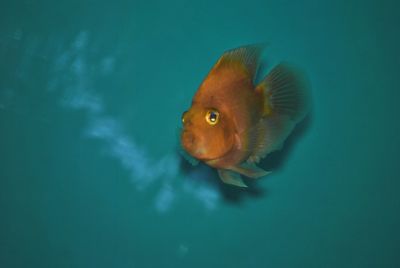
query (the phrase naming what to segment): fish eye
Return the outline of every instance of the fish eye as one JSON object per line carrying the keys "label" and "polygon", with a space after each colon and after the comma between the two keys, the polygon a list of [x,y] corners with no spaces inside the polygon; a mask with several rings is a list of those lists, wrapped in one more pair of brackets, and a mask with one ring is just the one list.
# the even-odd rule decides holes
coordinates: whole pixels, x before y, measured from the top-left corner
{"label": "fish eye", "polygon": [[209,110],[207,113],[205,118],[208,124],[212,125],[216,125],[218,123],[219,119],[219,112],[215,110]]}
{"label": "fish eye", "polygon": [[187,113],[187,111],[184,111],[182,114],[181,120],[183,124],[184,122],[185,124],[185,116]]}

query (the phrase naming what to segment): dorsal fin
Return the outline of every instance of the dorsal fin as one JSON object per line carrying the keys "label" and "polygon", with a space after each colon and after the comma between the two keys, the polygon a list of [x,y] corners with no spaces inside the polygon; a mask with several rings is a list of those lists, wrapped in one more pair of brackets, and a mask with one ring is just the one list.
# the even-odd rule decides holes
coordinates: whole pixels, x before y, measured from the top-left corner
{"label": "dorsal fin", "polygon": [[265,44],[256,44],[244,46],[230,50],[226,51],[220,58],[213,69],[216,70],[223,68],[231,68],[235,66],[241,66],[246,71],[249,76],[253,79],[257,71],[259,63],[260,57],[265,46]]}

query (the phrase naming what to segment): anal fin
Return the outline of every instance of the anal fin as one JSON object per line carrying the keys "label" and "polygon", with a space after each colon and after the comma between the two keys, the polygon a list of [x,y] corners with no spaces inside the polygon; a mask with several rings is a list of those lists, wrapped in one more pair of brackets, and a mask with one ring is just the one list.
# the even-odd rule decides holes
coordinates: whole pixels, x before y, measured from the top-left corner
{"label": "anal fin", "polygon": [[247,187],[247,186],[243,181],[240,175],[236,173],[233,171],[221,169],[218,169],[218,173],[221,179],[224,183],[240,187]]}
{"label": "anal fin", "polygon": [[253,178],[259,178],[267,175],[271,173],[260,168],[253,163],[251,163],[245,162],[241,164],[232,168],[231,169],[236,172],[248,177]]}

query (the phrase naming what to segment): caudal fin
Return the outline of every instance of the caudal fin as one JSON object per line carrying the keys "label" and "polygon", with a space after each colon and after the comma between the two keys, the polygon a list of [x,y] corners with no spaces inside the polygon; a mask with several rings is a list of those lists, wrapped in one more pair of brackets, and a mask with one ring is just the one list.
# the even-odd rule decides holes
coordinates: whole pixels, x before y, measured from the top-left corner
{"label": "caudal fin", "polygon": [[256,90],[260,91],[264,97],[264,116],[275,115],[279,116],[284,115],[289,116],[293,121],[297,122],[304,118],[309,108],[309,86],[305,76],[300,70],[286,63],[281,63],[271,70],[271,71],[259,85],[258,85]]}
{"label": "caudal fin", "polygon": [[280,149],[287,138],[297,123],[301,121],[307,113],[310,105],[309,96],[309,85],[302,72],[292,66],[282,63],[275,67],[255,89],[264,99],[264,106],[263,117],[257,125],[257,137],[254,141],[255,145],[252,155],[248,159],[250,163],[257,163],[270,152]]}

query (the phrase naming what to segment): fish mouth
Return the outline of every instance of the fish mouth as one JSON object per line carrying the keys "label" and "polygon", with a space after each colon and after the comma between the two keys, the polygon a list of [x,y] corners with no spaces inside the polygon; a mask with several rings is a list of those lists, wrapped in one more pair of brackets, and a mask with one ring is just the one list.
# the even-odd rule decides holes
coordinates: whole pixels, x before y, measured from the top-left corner
{"label": "fish mouth", "polygon": [[184,129],[181,134],[181,144],[184,150],[192,156],[198,159],[196,156],[195,151],[196,153],[195,142],[195,137],[193,133],[189,131]]}
{"label": "fish mouth", "polygon": [[198,138],[190,131],[184,129],[181,134],[181,144],[184,150],[191,156],[201,161],[207,161],[215,159],[213,158],[207,157],[205,156],[207,152],[206,151],[204,147],[199,146],[198,142]]}
{"label": "fish mouth", "polygon": [[181,145],[184,150],[191,156],[200,161],[202,161],[206,163],[211,163],[215,162],[224,157],[231,152],[234,146],[231,146],[223,155],[213,156],[210,157],[205,147],[201,145],[200,138],[195,135],[192,131],[185,129],[183,129],[181,133]]}
{"label": "fish mouth", "polygon": [[190,151],[190,150],[193,146],[195,141],[195,138],[192,132],[189,131],[184,129],[181,134],[181,143],[185,150]]}

